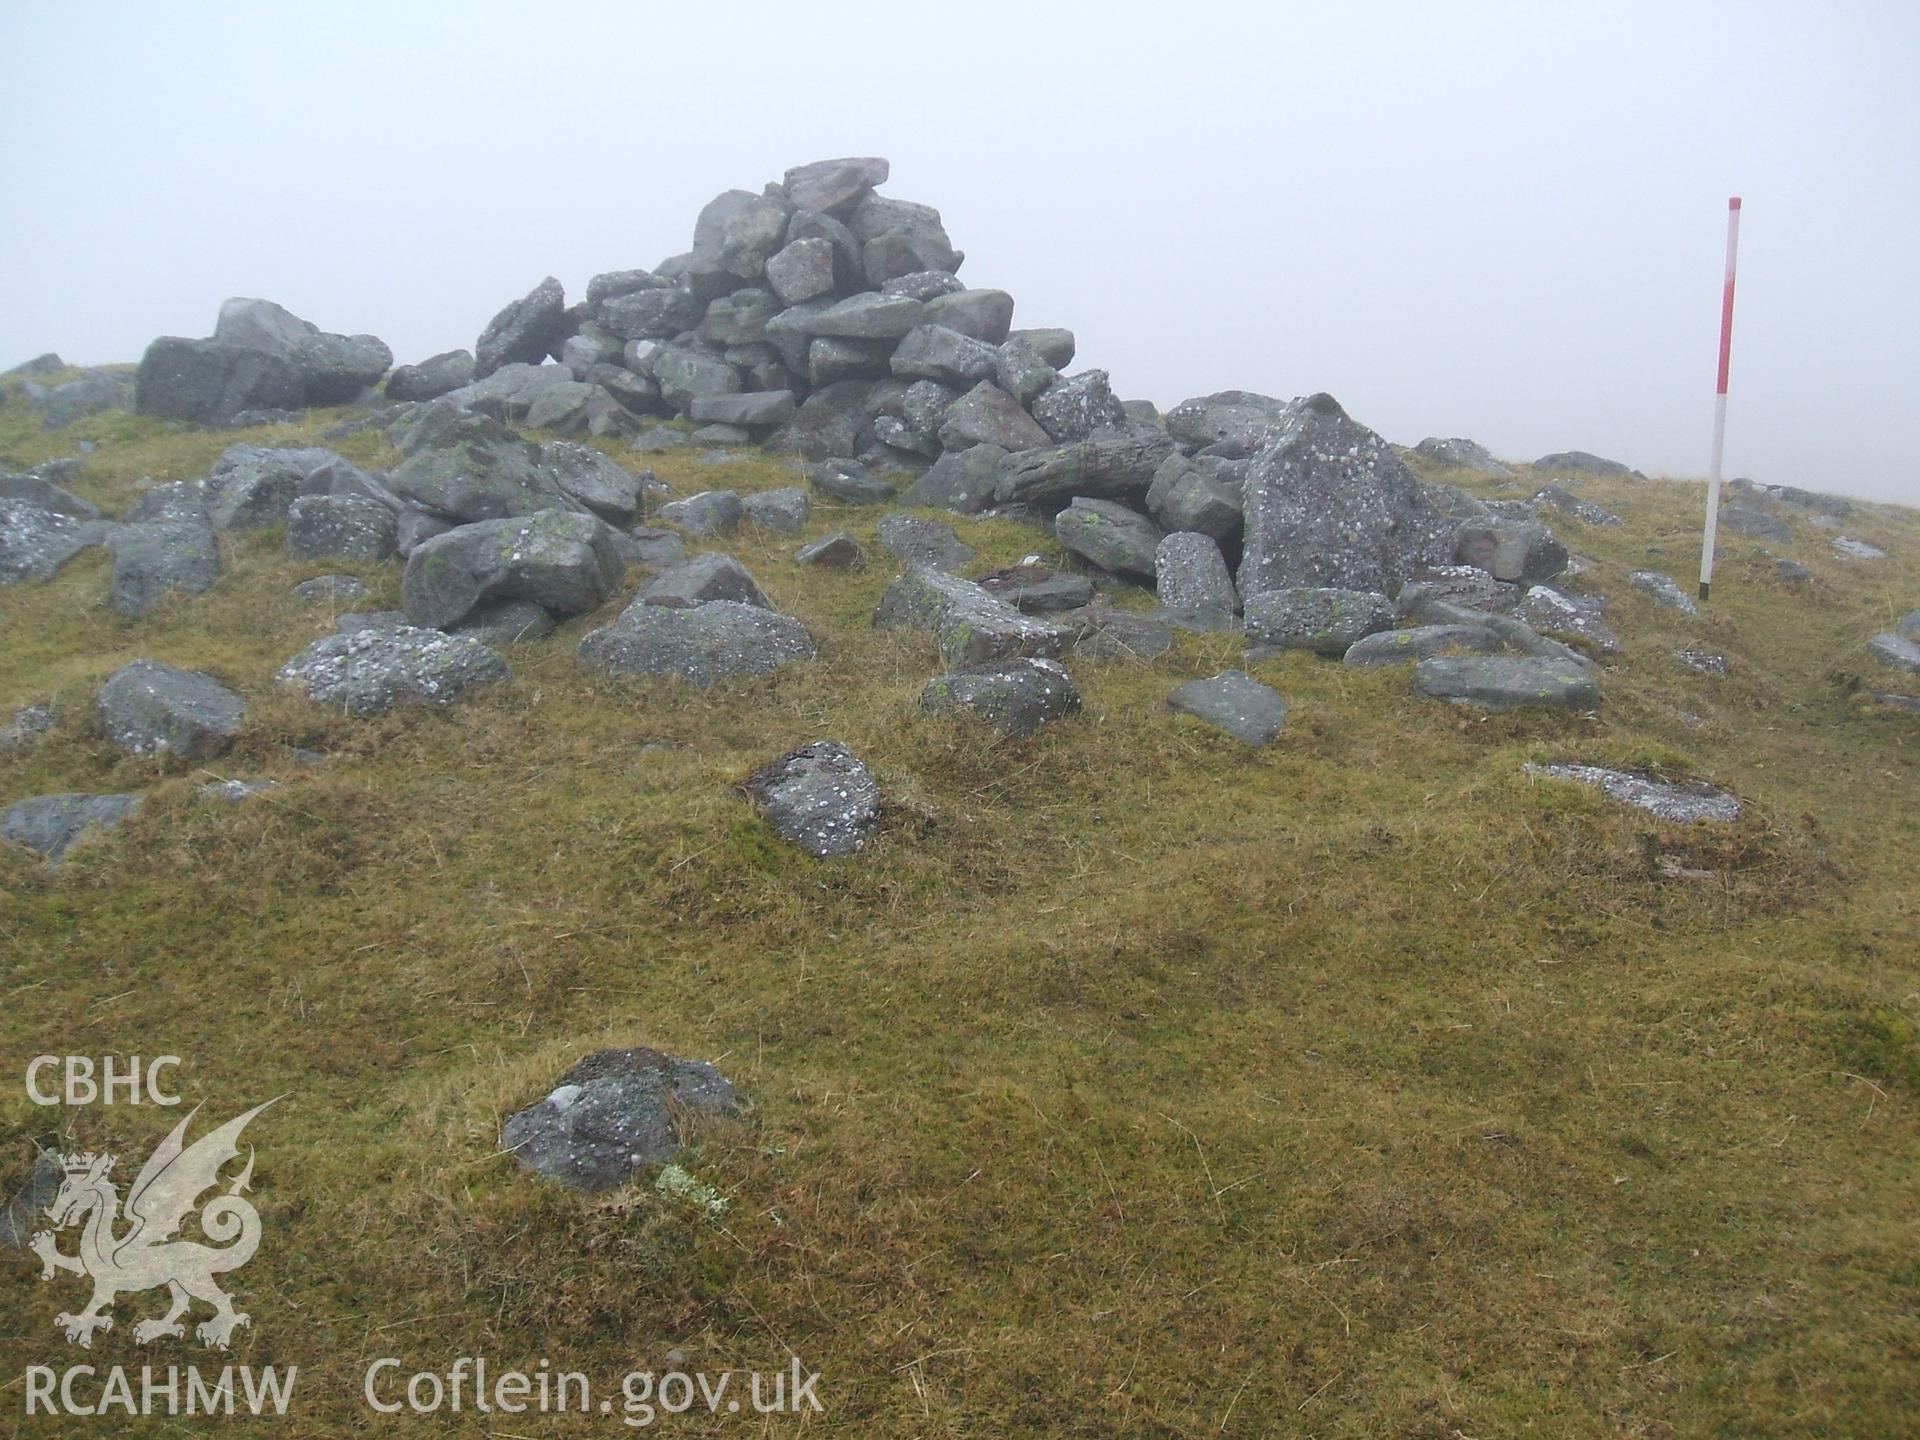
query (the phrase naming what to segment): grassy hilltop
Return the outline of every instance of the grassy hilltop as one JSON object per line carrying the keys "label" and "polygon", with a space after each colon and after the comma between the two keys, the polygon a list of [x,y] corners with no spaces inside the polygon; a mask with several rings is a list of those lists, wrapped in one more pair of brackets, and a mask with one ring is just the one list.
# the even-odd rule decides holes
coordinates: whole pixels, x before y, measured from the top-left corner
{"label": "grassy hilltop", "polygon": [[[1019,744],[917,712],[920,685],[939,668],[928,636],[868,623],[892,567],[872,539],[876,513],[821,502],[804,537],[746,529],[722,542],[819,641],[820,660],[750,683],[618,683],[578,665],[573,646],[629,597],[507,653],[515,677],[441,711],[352,720],[281,689],[272,673],[332,622],[288,591],[315,573],[356,572],[391,609],[401,567],[289,560],[279,530],[220,536],[228,568],[215,589],[131,622],[105,608],[106,556],[89,550],[50,583],[0,589],[0,711],[52,702],[62,718],[44,744],[0,761],[0,806],[49,791],[148,791],[142,810],[50,871],[22,850],[0,849],[0,1131],[8,1189],[25,1179],[34,1143],[146,1155],[176,1112],[34,1108],[16,1078],[36,1053],[182,1055],[180,1090],[212,1120],[286,1093],[250,1130],[264,1244],[232,1288],[253,1319],[232,1359],[301,1367],[297,1409],[269,1433],[581,1434],[581,1417],[379,1418],[359,1398],[370,1358],[439,1371],[460,1355],[585,1370],[608,1394],[629,1368],[819,1369],[823,1433],[868,1436],[1894,1436],[1920,1415],[1920,722],[1870,695],[1902,687],[1862,646],[1920,600],[1920,512],[1865,506],[1846,525],[1891,558],[1850,561],[1801,521],[1787,547],[1817,581],[1785,589],[1750,540],[1727,534],[1711,606],[1689,620],[1626,584],[1628,570],[1662,569],[1692,588],[1702,487],[1625,479],[1577,486],[1626,522],[1602,529],[1555,517],[1622,637],[1597,716],[1483,715],[1416,698],[1405,667],[1358,671],[1300,654],[1248,667],[1292,702],[1286,731],[1257,753],[1162,706],[1175,685],[1243,662],[1236,637],[1186,635],[1153,663],[1069,661],[1086,709]],[[636,1043],[715,1061],[752,1102],[682,1159],[730,1202],[719,1219],[643,1185],[589,1199],[528,1175],[498,1149],[499,1125],[589,1050]],[[315,412],[293,429],[209,433],[116,413],[43,437],[17,401],[0,410],[0,457],[19,467],[98,441],[74,489],[115,515],[151,480],[200,476],[229,443],[330,443],[363,466],[396,460],[375,432],[318,442],[348,412]],[[142,656],[212,673],[250,704],[239,744],[208,768],[130,760],[93,731],[92,695],[114,669]],[[891,809],[880,839],[856,858],[820,863],[779,841],[735,789],[756,766],[822,737],[843,739],[875,770]],[[80,1284],[16,1255],[0,1264],[3,1366],[143,1363],[130,1327],[160,1296],[132,1296],[91,1353],[68,1349],[50,1323]],[[1568,759],[1712,780],[1747,802],[1739,823],[1677,827],[1521,767]],[[782,461],[646,460],[679,493],[795,483]],[[1065,552],[1032,526],[959,520],[983,567]],[[875,558],[845,575],[794,566],[797,542],[845,526]],[[277,779],[282,788],[237,806],[199,798],[208,776]],[[661,1428],[775,1434],[797,1422],[693,1415]],[[1727,678],[1681,668],[1679,646],[1725,652]],[[1532,494],[1528,474],[1506,483],[1443,475],[1486,497]],[[0,1429],[73,1433],[21,1421],[16,1383]]]}

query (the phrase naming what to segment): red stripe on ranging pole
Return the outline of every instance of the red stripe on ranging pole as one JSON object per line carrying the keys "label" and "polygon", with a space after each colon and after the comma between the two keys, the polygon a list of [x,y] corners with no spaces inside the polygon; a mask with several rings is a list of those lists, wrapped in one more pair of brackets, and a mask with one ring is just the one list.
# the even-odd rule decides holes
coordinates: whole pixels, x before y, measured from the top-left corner
{"label": "red stripe on ranging pole", "polygon": [[1739,225],[1742,202],[1739,196],[1729,198],[1728,234],[1722,303],[1714,430],[1699,588],[1699,596],[1704,602],[1709,594],[1716,539],[1724,444],[1724,435],[1730,361]]}

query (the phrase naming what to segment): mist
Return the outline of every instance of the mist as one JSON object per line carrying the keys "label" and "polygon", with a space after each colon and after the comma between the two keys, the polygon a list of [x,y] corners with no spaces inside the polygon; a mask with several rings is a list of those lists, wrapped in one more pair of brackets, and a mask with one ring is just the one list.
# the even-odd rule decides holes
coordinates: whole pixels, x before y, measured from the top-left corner
{"label": "mist", "polygon": [[1912,6],[1368,5],[1303,7],[974,5],[955,12],[866,5],[683,7],[417,4],[402,6],[16,5],[3,12],[6,225],[0,231],[0,368],[49,349],[81,364],[135,360],[158,334],[206,335],[225,296],[267,296],[330,330],[379,334],[403,363],[471,343],[492,313],[551,273],[575,296],[595,272],[653,264],[688,247],[694,215],[719,190],[757,187],[796,163],[848,153],[890,157],[889,195],[936,205],[966,258],[965,278],[1015,295],[1017,325],[1068,325],[1120,395],[1161,404],[1227,387],[1290,395],[1326,390],[1390,440],[1464,434],[1515,460],[1580,447],[1658,474],[1701,475],[1707,466],[1727,196],[1745,201],[1726,473],[1920,504],[1908,419],[1919,387],[1920,15]]}

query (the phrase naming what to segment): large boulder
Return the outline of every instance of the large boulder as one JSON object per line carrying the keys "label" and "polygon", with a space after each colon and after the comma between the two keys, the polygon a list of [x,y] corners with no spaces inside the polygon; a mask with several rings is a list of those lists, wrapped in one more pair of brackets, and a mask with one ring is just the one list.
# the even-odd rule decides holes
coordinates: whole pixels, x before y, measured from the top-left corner
{"label": "large boulder", "polygon": [[954,573],[975,556],[976,550],[961,541],[953,526],[940,522],[908,515],[889,515],[878,522],[877,535],[881,546],[904,564]]}
{"label": "large boulder", "polygon": [[928,631],[935,636],[944,664],[963,665],[1004,658],[1057,656],[1065,650],[1070,636],[1058,626],[1031,618],[969,580],[915,565],[889,583],[872,618],[876,627],[904,627]]}
{"label": "large boulder", "polygon": [[816,389],[800,406],[795,415],[764,441],[765,448],[778,452],[791,452],[812,459],[825,459],[836,456],[851,456],[859,450],[862,431],[866,423],[865,408],[870,389],[868,382],[851,378]]}
{"label": "large boulder", "polygon": [[109,534],[106,544],[113,563],[109,595],[111,606],[122,615],[137,617],[151,613],[169,594],[202,594],[213,587],[221,570],[220,556],[215,534],[202,512],[197,515],[182,509],[148,522],[122,525]]}
{"label": "large boulder", "polygon": [[1427,437],[1414,447],[1414,454],[1438,467],[1462,470],[1472,473],[1502,478],[1510,477],[1516,472],[1495,458],[1484,446],[1465,438]]}
{"label": "large boulder", "polygon": [[189,760],[207,759],[228,749],[244,720],[246,707],[239,696],[209,676],[148,660],[137,660],[121,668],[103,686],[96,700],[96,713],[103,732],[112,743],[136,755],[166,754]]}
{"label": "large boulder", "polygon": [[1420,661],[1415,668],[1415,687],[1419,695],[1495,712],[1535,707],[1565,711],[1590,711],[1598,707],[1601,698],[1591,668],[1570,661],[1537,657],[1472,656],[1464,657],[1435,657]]}
{"label": "large boulder", "polygon": [[135,374],[134,408],[142,413],[212,425],[226,424],[245,411],[295,408],[303,403],[306,382],[297,364],[283,355],[215,340],[163,337],[150,343]]}
{"label": "large boulder", "polygon": [[1046,723],[1063,718],[1081,709],[1080,693],[1066,670],[1055,660],[1044,658],[1018,658],[987,663],[933,678],[922,690],[921,709],[930,714],[962,712],[985,722],[1011,738],[1028,738]]}
{"label": "large boulder", "polygon": [[243,347],[290,361],[300,371],[302,387],[300,405],[319,406],[339,404],[351,400],[381,380],[393,362],[390,349],[375,336],[328,333],[273,302],[243,297],[229,299],[222,304],[212,338],[217,342]]}
{"label": "large boulder", "polygon": [[748,778],[744,788],[779,835],[820,859],[844,856],[858,851],[881,819],[879,788],[871,773],[842,742],[825,740],[797,749],[761,768]]}
{"label": "large boulder", "polygon": [[1332,398],[1319,394],[1288,408],[1250,467],[1246,481],[1244,546],[1238,582],[1243,597],[1286,588],[1334,588],[1394,593],[1423,567],[1445,564],[1453,558],[1454,526],[1390,447],[1375,433],[1351,420]]}
{"label": "large boulder", "polygon": [[1193,680],[1177,688],[1168,699],[1169,709],[1196,717],[1249,746],[1259,749],[1272,741],[1282,730],[1290,707],[1278,693],[1237,668],[1206,679]]}
{"label": "large boulder", "polygon": [[681,1150],[690,1117],[725,1113],[735,1105],[735,1088],[709,1063],[677,1059],[648,1048],[599,1051],[569,1069],[544,1099],[508,1118],[503,1128],[501,1145],[529,1170],[581,1191],[604,1191],[627,1183],[644,1169],[670,1161]]}
{"label": "large boulder", "polygon": [[785,171],[782,189],[796,208],[839,215],[851,211],[878,186],[886,182],[890,172],[889,161],[880,157],[845,157],[808,163]]}
{"label": "large boulder", "polygon": [[1077,497],[1055,517],[1054,532],[1060,543],[1097,566],[1114,574],[1149,580],[1155,576],[1157,550],[1164,535],[1147,516],[1113,501]]}
{"label": "large boulder", "polygon": [[474,375],[483,379],[508,363],[539,364],[559,345],[566,322],[566,304],[561,282],[549,275],[526,295],[502,308],[485,327],[474,346]]}
{"label": "large boulder", "polygon": [[552,470],[543,461],[541,449],[484,417],[471,416],[460,419],[436,444],[412,454],[389,474],[386,485],[402,500],[455,521],[474,522],[573,506]]}
{"label": "large boulder", "polygon": [[995,444],[1008,451],[1019,451],[1051,446],[1052,439],[1012,397],[989,381],[983,381],[952,404],[939,430],[939,438],[944,450],[959,450],[982,444]]}
{"label": "large boulder", "polygon": [[1586,452],[1576,450],[1545,455],[1532,462],[1535,471],[1550,471],[1561,474],[1582,475],[1600,477],[1625,478],[1638,477],[1639,473],[1627,465]]}
{"label": "large boulder", "polygon": [[1112,393],[1107,372],[1095,369],[1060,379],[1047,388],[1033,404],[1032,415],[1056,442],[1083,440],[1096,432],[1125,425],[1128,419],[1125,410]]}
{"label": "large boulder", "polygon": [[646,603],[691,609],[717,600],[728,600],[769,610],[774,609],[752,574],[735,557],[719,552],[709,552],[661,573],[641,588],[639,598]]}
{"label": "large boulder", "polygon": [[907,506],[946,509],[965,514],[976,514],[992,505],[1008,452],[998,445],[982,444],[962,450],[945,452],[899,496],[900,503]]}
{"label": "large boulder", "polygon": [[288,512],[287,548],[291,554],[304,558],[340,556],[375,561],[391,558],[397,547],[397,515],[390,508],[362,495],[306,495],[295,499]]}
{"label": "large boulder", "polygon": [[1195,531],[1224,543],[1237,537],[1243,524],[1243,492],[1239,487],[1229,484],[1202,463],[1176,453],[1168,456],[1155,470],[1145,495],[1147,508],[1157,522],[1168,531]]}
{"label": "large boulder", "polygon": [[583,638],[578,652],[583,664],[614,674],[681,678],[703,688],[724,679],[767,675],[786,665],[815,658],[814,644],[799,620],[751,605],[721,600],[686,609],[650,604],[642,600],[630,606],[613,624],[593,631]]}
{"label": "large boulder", "polygon": [[403,605],[410,619],[420,626],[443,628],[455,624],[484,602],[523,599],[564,615],[596,609],[617,591],[625,569],[610,528],[597,518],[574,511],[546,510],[535,514],[466,524],[419,544],[408,557],[403,584]]}
{"label": "large boulder", "polygon": [[1009,456],[1001,467],[994,497],[1001,503],[1047,504],[1079,497],[1090,499],[1138,498],[1147,494],[1157,473],[1172,457],[1172,441],[1165,432],[1148,426],[1104,433],[1092,439],[1028,450]]}
{"label": "large boulder", "polygon": [[1175,439],[1189,451],[1207,449],[1243,457],[1253,455],[1265,441],[1268,433],[1292,409],[1290,402],[1253,392],[1228,391],[1186,400],[1166,413],[1166,426]]}
{"label": "large boulder", "polygon": [[1212,616],[1227,621],[1240,610],[1239,599],[1223,554],[1213,538],[1196,532],[1178,532],[1161,539],[1155,554],[1155,588],[1160,604],[1168,610],[1196,616]]}
{"label": "large boulder", "polygon": [[1243,592],[1245,632],[1252,644],[1285,650],[1306,650],[1330,656],[1342,655],[1363,637],[1394,625],[1394,608],[1380,592],[1324,587],[1296,587],[1250,595]]}
{"label": "large boulder", "polygon": [[440,706],[450,703],[473,686],[510,679],[510,672],[498,652],[475,639],[407,625],[368,628],[326,636],[297,655],[277,672],[276,678],[321,704],[338,707],[354,717],[379,714],[400,706]]}
{"label": "large boulder", "polygon": [[642,511],[647,482],[642,476],[625,469],[594,447],[563,441],[552,441],[540,447],[539,460],[567,497],[615,526],[630,525]]}
{"label": "large boulder", "polygon": [[892,375],[909,379],[928,379],[955,386],[969,386],[994,377],[1000,357],[994,347],[943,325],[923,324],[910,331],[892,352],[889,362]]}
{"label": "large boulder", "polygon": [[0,499],[0,585],[30,581],[48,581],[72,558],[91,545],[100,544],[114,533],[114,527],[101,521],[83,520],[21,500]]}
{"label": "large boulder", "polygon": [[925,315],[928,323],[948,328],[992,346],[998,346],[1008,339],[1014,307],[1013,298],[1005,291],[994,289],[952,289],[925,300]]}
{"label": "large boulder", "polygon": [[40,796],[18,802],[0,814],[0,838],[43,855],[49,864],[57,864],[86,832],[114,829],[142,802],[139,794],[98,794],[66,793]]}
{"label": "large boulder", "polygon": [[845,216],[848,227],[861,244],[866,282],[877,287],[896,277],[927,270],[957,273],[965,257],[952,247],[936,208],[868,193]]}
{"label": "large boulder", "polygon": [[767,261],[765,271],[766,280],[784,307],[834,293],[835,287],[834,249],[830,241],[822,238],[804,238],[791,241]]}
{"label": "large boulder", "polygon": [[390,399],[403,402],[421,402],[433,400],[474,382],[475,361],[470,351],[459,349],[438,354],[418,363],[395,368],[387,378],[384,389]]}

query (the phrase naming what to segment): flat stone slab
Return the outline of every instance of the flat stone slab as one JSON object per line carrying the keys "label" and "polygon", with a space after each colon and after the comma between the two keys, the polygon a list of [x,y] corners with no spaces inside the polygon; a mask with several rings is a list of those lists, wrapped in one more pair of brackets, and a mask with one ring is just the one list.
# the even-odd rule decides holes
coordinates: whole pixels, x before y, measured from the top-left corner
{"label": "flat stone slab", "polygon": [[1438,624],[1377,632],[1362,638],[1349,647],[1342,662],[1349,667],[1364,668],[1398,664],[1411,664],[1434,656],[1455,653],[1494,654],[1505,648],[1504,642],[1487,626],[1459,624]]}
{"label": "flat stone slab", "polygon": [[946,523],[908,515],[888,515],[879,522],[877,534],[881,546],[903,563],[953,573],[975,557],[976,551],[961,541],[953,526]]}
{"label": "flat stone slab", "polygon": [[845,531],[837,531],[799,547],[792,556],[797,564],[835,569],[852,569],[864,566],[867,557],[864,549],[852,535]]}
{"label": "flat stone slab", "polygon": [[872,619],[876,627],[899,626],[927,630],[936,636],[943,662],[951,666],[1019,656],[1053,657],[1065,650],[1068,636],[1060,627],[1025,615],[972,582],[917,565],[890,582]]}
{"label": "flat stone slab", "polygon": [[1040,658],[1021,658],[990,663],[933,678],[923,689],[920,707],[929,714],[966,712],[1012,738],[1028,738],[1043,725],[1073,713],[1081,708],[1081,697],[1068,672],[1055,660]]}
{"label": "flat stone slab", "polygon": [[319,703],[341,706],[350,716],[380,714],[400,706],[449,704],[473,686],[511,679],[507,664],[495,650],[476,640],[403,624],[330,635],[316,642],[284,665],[275,678],[300,690]]}
{"label": "flat stone slab", "polygon": [[96,700],[96,715],[107,738],[122,749],[141,756],[168,754],[187,759],[204,759],[220,754],[232,743],[245,718],[246,706],[239,696],[209,676],[148,660],[137,660],[117,671],[103,686]]}
{"label": "flat stone slab", "polygon": [[1834,539],[1832,543],[1834,549],[1842,555],[1853,559],[1872,560],[1885,559],[1888,553],[1882,549],[1867,542],[1842,536]]}
{"label": "flat stone slab", "polygon": [[669,1162],[681,1150],[687,1117],[725,1113],[735,1107],[735,1087],[712,1064],[675,1058],[645,1047],[597,1052],[569,1069],[545,1098],[507,1118],[501,1143],[524,1167],[575,1189],[601,1192],[625,1184],[645,1168]]}
{"label": "flat stone slab", "polygon": [[89,546],[102,543],[114,528],[110,523],[81,519],[22,501],[0,498],[0,584],[49,580],[73,557]]}
{"label": "flat stone slab", "polygon": [[1515,617],[1539,632],[1572,636],[1586,641],[1605,653],[1617,653],[1622,648],[1618,636],[1604,621],[1605,599],[1597,596],[1573,596],[1546,586],[1535,585],[1529,589],[1514,612]]}
{"label": "flat stone slab", "polygon": [[36,797],[16,803],[0,815],[0,838],[23,846],[44,856],[50,864],[58,863],[87,831],[110,829],[119,825],[143,799],[139,794],[104,794],[64,793]]}
{"label": "flat stone slab", "polygon": [[1578,782],[1599,788],[1616,801],[1643,809],[1664,820],[1683,823],[1702,821],[1730,822],[1739,819],[1743,806],[1731,794],[1701,782],[1667,783],[1648,776],[1580,764],[1558,763],[1542,765],[1527,764],[1526,773]]}
{"label": "flat stone slab", "polygon": [[703,688],[725,679],[768,675],[788,664],[813,659],[817,651],[803,624],[794,618],[735,601],[718,600],[685,610],[640,601],[629,607],[612,625],[593,631],[583,638],[578,652],[583,664],[615,674],[682,678]]}
{"label": "flat stone slab", "polygon": [[1390,628],[1394,621],[1393,607],[1381,592],[1327,587],[1299,587],[1265,592],[1245,597],[1245,630],[1250,643],[1280,649],[1305,650],[1328,655],[1342,655],[1364,636]]}
{"label": "flat stone slab", "polygon": [[309,602],[336,600],[355,600],[364,598],[370,593],[364,583],[355,577],[343,575],[323,575],[296,585],[292,592],[296,599]]}
{"label": "flat stone slab", "polygon": [[1094,600],[1094,586],[1085,576],[1055,570],[1042,564],[1022,564],[1001,569],[979,578],[981,588],[1028,614],[1054,614],[1086,606]]}
{"label": "flat stone slab", "polygon": [[1075,657],[1103,661],[1151,661],[1166,654],[1172,649],[1173,633],[1170,624],[1162,617],[1100,606],[1091,606],[1059,616],[1061,622],[1072,627],[1075,638],[1072,649]]}
{"label": "flat stone slab", "polygon": [[1416,691],[1423,696],[1494,711],[1535,708],[1569,711],[1590,711],[1600,704],[1600,695],[1590,667],[1562,659],[1490,656],[1486,657],[1433,657],[1417,663],[1414,679]]}
{"label": "flat stone slab", "polygon": [[785,839],[821,859],[845,856],[861,848],[881,817],[879,788],[871,772],[842,742],[825,740],[797,749],[753,773],[744,787],[776,831]]}
{"label": "flat stone slab", "polygon": [[1177,688],[1167,701],[1170,709],[1196,717],[1254,748],[1264,747],[1280,733],[1288,713],[1288,703],[1275,691],[1237,668],[1208,679],[1191,681]]}
{"label": "flat stone slab", "polygon": [[1882,664],[1894,669],[1913,674],[1920,674],[1920,643],[1901,634],[1890,632],[1873,637],[1867,644],[1868,652]]}
{"label": "flat stone slab", "polygon": [[1659,572],[1636,571],[1630,573],[1627,577],[1631,585],[1650,594],[1657,603],[1688,615],[1698,614],[1696,602],[1670,577]]}

